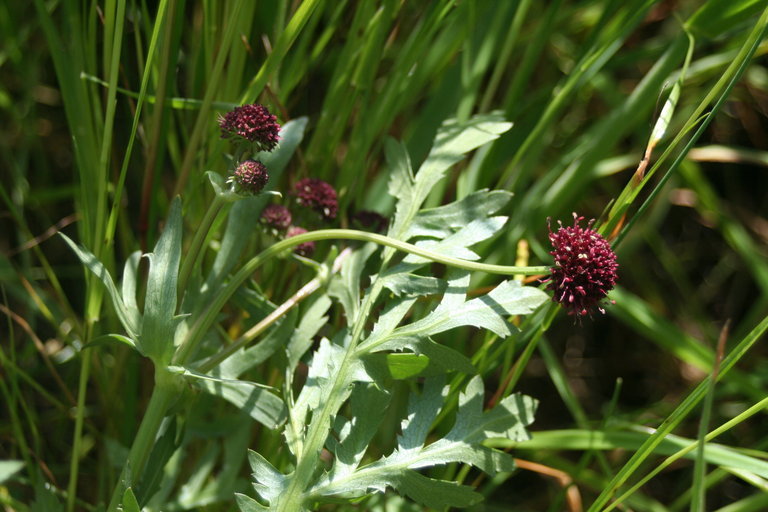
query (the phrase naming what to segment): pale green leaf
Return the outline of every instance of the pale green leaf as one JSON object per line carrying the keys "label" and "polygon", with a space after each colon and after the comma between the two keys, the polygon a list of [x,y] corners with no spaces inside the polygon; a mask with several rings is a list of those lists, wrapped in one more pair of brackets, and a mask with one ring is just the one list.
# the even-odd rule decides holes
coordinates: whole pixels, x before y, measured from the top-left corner
{"label": "pale green leaf", "polygon": [[[446,256],[473,261],[479,259],[478,255],[473,251],[469,247],[492,237],[502,229],[507,221],[507,217],[492,217],[477,219],[456,232],[441,240],[427,239],[417,241],[415,245]],[[415,255],[408,255],[402,262],[383,272],[382,276],[387,277],[398,273],[411,272],[427,264],[431,260]]]}
{"label": "pale green leaf", "polygon": [[475,491],[470,487],[453,482],[429,478],[414,471],[404,471],[401,475],[394,477],[392,484],[399,492],[407,496],[416,502],[431,508],[460,507],[467,507],[482,501],[483,496]]}
{"label": "pale green leaf", "polygon": [[430,358],[425,355],[405,353],[392,353],[385,355],[387,367],[392,378],[396,380],[405,380],[419,375],[429,367],[430,362]]}
{"label": "pale green leaf", "polygon": [[[351,392],[351,384],[356,381],[370,382],[371,378],[366,372],[360,360],[355,359],[350,362],[347,371],[340,375],[340,370],[345,359],[346,351],[342,346],[347,339],[346,332],[342,331],[337,336],[333,344],[327,338],[322,339],[310,363],[306,381],[294,404],[290,409],[288,425],[285,430],[285,434],[288,446],[295,453],[307,424],[307,419],[310,412],[327,406],[332,410],[337,411],[346,400]],[[321,426],[325,429],[330,429],[331,423]]]}
{"label": "pale green leaf", "polygon": [[126,309],[126,313],[131,319],[132,324],[137,326],[137,331],[140,331],[142,319],[137,303],[137,299],[136,295],[138,286],[138,268],[141,257],[141,251],[134,251],[128,258],[124,266],[122,281],[122,296]]}
{"label": "pale green leaf", "polygon": [[286,420],[286,410],[283,401],[272,392],[274,388],[257,383],[239,380],[221,378],[199,373],[189,369],[176,367],[169,367],[174,371],[182,375],[198,388],[208,393],[225,399],[259,422],[271,429],[276,429]]}
{"label": "pale green leaf", "polygon": [[327,323],[328,319],[327,312],[332,304],[330,299],[325,295],[318,298],[304,313],[298,326],[284,338],[289,340],[286,349],[288,360],[288,372],[292,373],[305,353],[310,347],[315,337],[321,328]]}
{"label": "pale green leaf", "polygon": [[172,204],[164,230],[155,247],[153,253],[147,255],[150,261],[141,335],[138,341],[143,352],[159,364],[167,364],[172,356],[174,333],[177,321],[174,317],[177,303],[177,285],[182,239],[181,199],[177,197]]}
{"label": "pale green leaf", "polygon": [[429,276],[424,276],[408,273],[393,273],[381,278],[381,284],[398,297],[402,296],[409,297],[440,294],[444,292],[447,283],[443,280]]}
{"label": "pale green leaf", "polygon": [[425,380],[422,392],[410,396],[407,416],[401,423],[401,434],[398,438],[398,451],[402,453],[420,450],[424,446],[430,429],[441,409],[447,396],[449,390],[444,384],[444,379],[439,378]]}
{"label": "pale green leaf", "polygon": [[[424,318],[411,324],[400,327],[385,335],[381,334],[373,335],[360,345],[360,351],[371,352],[385,350],[398,350],[413,343],[413,339],[423,338],[461,326],[472,326],[488,329],[500,336],[508,336],[511,332],[506,317],[513,315],[528,315],[549,298],[545,292],[532,287],[524,287],[515,281],[504,281],[488,294],[459,304],[452,300],[447,302],[445,300],[431,313]],[[448,290],[452,290],[450,284]]]}
{"label": "pale green leaf", "polygon": [[503,208],[511,199],[512,193],[500,190],[490,191],[484,189],[473,193],[458,201],[439,207],[421,210],[415,217],[408,230],[406,239],[418,236],[425,236],[435,238],[443,238],[452,232],[465,226],[479,218],[488,217]]}
{"label": "pale green leaf", "polygon": [[350,398],[350,419],[338,417],[336,428],[338,441],[329,435],[329,445],[336,456],[334,465],[330,473],[332,478],[342,478],[352,473],[359,465],[374,435],[386,412],[389,399],[388,393],[372,385],[360,384],[355,387]]}
{"label": "pale green leaf", "polygon": [[391,172],[388,187],[389,194],[397,200],[395,213],[388,232],[391,237],[397,237],[404,230],[410,219],[420,207],[421,203],[416,203],[414,181],[410,158],[404,144],[388,137],[385,142],[385,152],[386,160]]}
{"label": "pale green leaf", "polygon": [[414,200],[419,208],[433,188],[445,176],[445,171],[464,157],[466,153],[498,138],[503,133],[510,129],[512,124],[504,120],[503,115],[495,113],[476,116],[464,122],[453,119],[446,121],[438,131],[434,144],[429,154],[417,173],[415,179],[415,195]]}
{"label": "pale green leaf", "polygon": [[267,512],[269,509],[251,498],[243,494],[235,493],[235,499],[239,509],[242,512]]}
{"label": "pale green leaf", "polygon": [[74,243],[70,238],[59,231],[59,234],[70,247],[84,265],[100,279],[104,285],[111,299],[116,312],[121,323],[130,337],[135,339],[138,335],[139,331],[139,326],[135,323],[135,319],[128,310],[121,297],[109,273],[102,263],[90,252]]}
{"label": "pale green leaf", "polygon": [[[509,454],[493,450],[482,445],[489,437],[506,436],[520,440],[528,437],[525,427],[532,422],[536,404],[535,400],[519,395],[508,397],[490,411],[483,411],[484,396],[482,379],[476,375],[469,383],[459,399],[459,406],[454,426],[445,437],[427,445],[428,434],[444,403],[448,390],[441,379],[427,379],[422,393],[412,396],[408,407],[408,416],[401,424],[402,433],[398,439],[398,447],[389,455],[369,464],[355,467],[363,459],[353,459],[338,472],[332,471],[324,475],[311,491],[316,496],[361,496],[372,491],[384,492],[388,486],[427,507],[467,506],[480,500],[481,496],[468,487],[445,481],[430,479],[416,472],[417,469],[458,462],[473,465],[492,475],[500,471],[511,471],[514,467],[514,460]],[[346,423],[349,428],[348,437],[353,436],[354,426]]]}
{"label": "pale green leaf", "polygon": [[13,477],[13,475],[20,471],[24,466],[24,462],[19,460],[0,460],[0,484],[4,483]]}
{"label": "pale green leaf", "polygon": [[113,343],[123,344],[130,347],[135,350],[137,350],[134,340],[119,334],[107,334],[91,339],[84,347],[84,349],[89,349]]}
{"label": "pale green leaf", "polygon": [[446,170],[459,161],[470,151],[494,140],[511,127],[511,123],[506,122],[500,114],[493,113],[477,116],[463,122],[452,119],[445,122],[438,131],[434,144],[428,156],[414,177],[409,157],[404,145],[389,139],[385,144],[385,153],[391,173],[389,184],[389,192],[397,201],[395,214],[388,233],[392,237],[406,240],[405,236],[410,224],[435,185],[444,178]]}
{"label": "pale green leaf", "polygon": [[328,289],[328,294],[332,297],[336,298],[342,305],[349,323],[352,324],[356,319],[360,301],[361,275],[366,262],[369,258],[379,247],[373,243],[369,243],[356,250],[345,260],[339,273],[333,276]]}
{"label": "pale green leaf", "polygon": [[248,458],[253,474],[254,482],[253,487],[263,499],[270,503],[274,503],[286,488],[287,480],[285,476],[274,468],[266,459],[257,452],[248,449]]}
{"label": "pale green leaf", "polygon": [[405,297],[405,298],[390,300],[386,305],[384,310],[377,320],[367,341],[381,339],[390,334],[400,323],[416,301],[416,297]]}

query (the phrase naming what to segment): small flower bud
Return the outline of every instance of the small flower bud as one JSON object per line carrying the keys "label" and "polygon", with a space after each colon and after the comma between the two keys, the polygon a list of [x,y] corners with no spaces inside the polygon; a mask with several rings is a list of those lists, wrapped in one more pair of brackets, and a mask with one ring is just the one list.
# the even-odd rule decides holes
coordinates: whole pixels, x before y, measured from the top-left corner
{"label": "small flower bud", "polygon": [[315,210],[322,215],[325,220],[331,220],[336,218],[338,207],[338,201],[336,192],[332,186],[323,180],[312,178],[305,178],[296,183],[293,194],[297,197],[299,205]]}
{"label": "small flower bud", "polygon": [[584,218],[574,213],[574,226],[564,227],[559,221],[560,227],[554,234],[549,228],[549,238],[554,250],[549,253],[554,256],[554,264],[549,275],[547,289],[553,292],[552,300],[561,304],[568,310],[569,315],[585,316],[595,307],[604,314],[601,302],[616,284],[618,266],[615,255],[609,243],[598,233],[591,228],[595,220],[590,220],[585,229],[579,225]]}
{"label": "small flower bud", "polygon": [[[299,255],[307,257],[311,256],[315,249],[315,243],[311,241],[302,243],[294,247],[294,252]],[[286,233],[286,238],[289,238],[306,233],[308,231],[302,227],[294,226],[290,226]]]}
{"label": "small flower bud", "polygon": [[284,230],[289,227],[292,221],[292,216],[288,208],[278,204],[269,204],[263,210],[260,217],[261,222],[270,227],[280,231]]}
{"label": "small flower bud", "polygon": [[218,119],[222,138],[244,139],[255,144],[260,151],[272,151],[278,143],[280,126],[276,121],[276,116],[272,115],[267,108],[259,104],[250,104],[237,107]]}
{"label": "small flower bud", "polygon": [[259,161],[249,159],[240,163],[234,173],[232,180],[236,185],[238,191],[253,194],[258,194],[264,187],[268,181],[269,177],[266,167]]}

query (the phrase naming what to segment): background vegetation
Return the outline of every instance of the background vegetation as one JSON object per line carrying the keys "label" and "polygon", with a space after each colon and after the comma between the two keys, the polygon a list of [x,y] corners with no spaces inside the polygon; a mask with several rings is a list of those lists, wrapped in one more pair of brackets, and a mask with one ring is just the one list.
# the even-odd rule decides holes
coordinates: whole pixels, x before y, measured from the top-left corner
{"label": "background vegetation", "polygon": [[[152,367],[130,350],[109,346],[83,351],[88,341],[120,325],[97,280],[87,275],[56,232],[63,231],[96,254],[115,276],[130,253],[154,246],[174,195],[182,194],[187,232],[199,224],[212,195],[202,173],[227,169],[215,117],[235,105],[257,101],[267,104],[283,123],[305,115],[309,121],[303,144],[273,188],[286,191],[299,178],[310,176],[330,181],[340,193],[340,227],[360,208],[391,214],[383,147],[387,135],[405,141],[415,166],[425,158],[437,129],[444,119],[500,110],[515,126],[464,164],[429,196],[433,207],[483,188],[503,188],[515,194],[506,233],[479,249],[486,262],[548,264],[547,218],[569,220],[572,212],[607,220],[619,253],[620,282],[606,315],[578,322],[559,314],[520,375],[513,366],[526,344],[525,333],[491,349],[489,334],[468,329],[439,339],[472,357],[491,398],[517,389],[540,400],[531,441],[512,447],[522,469],[490,479],[454,466],[440,470],[478,488],[487,498],[482,510],[580,510],[573,490],[578,489],[584,509],[605,510],[610,492],[629,489],[680,447],[735,418],[713,446],[670,464],[627,499],[632,510],[693,510],[706,493],[708,510],[768,510],[766,391],[768,387],[768,348],[760,341],[768,316],[768,189],[763,178],[768,164],[766,1],[675,0],[513,1],[289,0],[45,2],[0,2],[0,205],[1,346],[0,501],[8,510],[91,510],[108,499],[147,402]],[[204,403],[192,418],[169,510],[235,510],[231,492],[249,490],[242,445],[267,454],[278,452],[281,440],[260,426],[232,431],[235,413],[228,405]],[[278,304],[313,277],[312,271],[291,263],[267,267],[257,279],[263,292]],[[281,377],[266,364],[254,371],[253,380],[274,384]],[[248,321],[233,305],[230,333],[242,332]],[[635,172],[650,142],[654,148],[642,183]],[[495,283],[494,277],[477,275],[472,283],[479,291]],[[266,243],[254,221],[253,248]],[[657,140],[650,136],[659,118],[665,131]],[[648,435],[658,428],[681,438]],[[529,244],[528,256],[516,242],[523,237]],[[404,383],[397,396],[405,402],[409,389]],[[727,369],[719,383],[707,377]]]}

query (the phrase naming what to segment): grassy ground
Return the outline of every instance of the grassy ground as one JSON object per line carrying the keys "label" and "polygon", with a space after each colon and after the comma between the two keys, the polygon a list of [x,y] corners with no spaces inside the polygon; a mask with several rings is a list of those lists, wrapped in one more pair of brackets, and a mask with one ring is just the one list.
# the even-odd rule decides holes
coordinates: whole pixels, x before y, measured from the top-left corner
{"label": "grassy ground", "polygon": [[[547,218],[569,220],[572,211],[600,219],[620,258],[620,283],[605,314],[578,321],[561,313],[540,341],[518,380],[513,364],[526,347],[524,336],[486,352],[487,334],[468,330],[438,339],[474,357],[489,394],[520,390],[540,400],[531,441],[511,447],[521,469],[491,478],[451,466],[433,474],[475,484],[487,501],[476,510],[608,510],[613,500],[642,482],[624,501],[630,509],[646,511],[705,510],[768,510],[767,429],[768,350],[761,338],[768,327],[768,189],[763,178],[768,160],[768,66],[765,59],[768,6],[764,1],[551,0],[402,2],[397,0],[159,1],[35,2],[0,3],[0,200],[1,343],[0,348],[0,502],[9,510],[95,510],[108,500],[151,393],[152,365],[127,349],[111,346],[82,350],[90,340],[121,328],[98,280],[86,274],[56,232],[60,230],[90,249],[115,276],[132,251],[154,247],[174,195],[183,195],[185,232],[200,224],[212,194],[202,172],[227,170],[215,118],[237,104],[259,101],[270,106],[282,123],[305,115],[310,120],[298,152],[274,187],[285,191],[301,177],[323,178],[339,190],[341,227],[361,208],[391,214],[383,147],[387,135],[404,141],[415,164],[425,159],[438,126],[446,119],[500,110],[515,125],[501,138],[452,169],[449,179],[433,190],[426,204],[434,207],[486,187],[514,192],[505,233],[478,249],[485,262],[504,264],[523,257],[517,241],[528,241],[530,265],[548,265]],[[245,445],[266,455],[279,453],[281,439],[263,427],[243,426],[229,406],[204,402],[187,422],[183,454],[177,456],[165,510],[235,510],[232,492],[248,492],[248,467],[237,447]],[[268,267],[256,277],[265,295],[278,305],[314,275],[292,264]],[[669,455],[732,420],[709,447],[663,465]],[[276,384],[282,377],[267,364],[252,371],[254,381]],[[228,328],[234,336],[249,326],[233,303]],[[476,275],[474,288],[494,285],[493,277]],[[254,234],[252,248],[265,242]]]}

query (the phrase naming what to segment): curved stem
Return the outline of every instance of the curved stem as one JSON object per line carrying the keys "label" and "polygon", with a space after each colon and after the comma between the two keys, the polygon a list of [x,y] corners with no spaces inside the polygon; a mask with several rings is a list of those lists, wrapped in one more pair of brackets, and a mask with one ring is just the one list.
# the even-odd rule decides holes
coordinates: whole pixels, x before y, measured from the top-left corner
{"label": "curved stem", "polygon": [[196,320],[189,330],[187,336],[182,342],[173,360],[173,364],[184,366],[187,363],[197,345],[210,327],[219,311],[245,280],[265,262],[284,251],[304,243],[325,240],[355,240],[375,243],[450,266],[467,270],[504,275],[530,275],[545,274],[549,272],[549,266],[528,266],[524,267],[486,264],[464,260],[447,256],[404,242],[382,235],[362,231],[345,229],[325,229],[306,233],[282,240],[276,243],[255,256],[242,267],[218,293],[203,311],[196,316]]}
{"label": "curved stem", "polygon": [[[265,331],[289,311],[320,288],[327,279],[319,276],[312,279],[281,305],[242,335],[233,343],[225,347],[202,363],[197,370],[202,373],[207,373],[219,365]],[[335,260],[330,273],[337,273],[340,269],[343,262],[350,254],[351,249],[345,249]]]}
{"label": "curved stem", "polygon": [[544,314],[544,318],[538,329],[525,348],[513,367],[512,373],[509,376],[504,386],[498,389],[504,391],[498,397],[509,395],[516,385],[526,367],[540,340],[549,327],[560,309],[551,303],[550,304]]}

